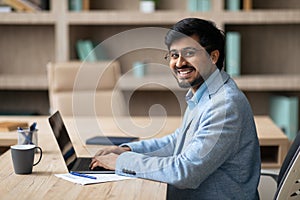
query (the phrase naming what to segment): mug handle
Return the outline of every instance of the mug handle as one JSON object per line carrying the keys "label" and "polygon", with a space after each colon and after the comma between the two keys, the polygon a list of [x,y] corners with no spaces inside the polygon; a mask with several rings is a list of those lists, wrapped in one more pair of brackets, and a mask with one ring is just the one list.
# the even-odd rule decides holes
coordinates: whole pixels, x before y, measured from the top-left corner
{"label": "mug handle", "polygon": [[36,146],[35,148],[36,150],[36,148],[39,149],[40,153],[40,156],[37,162],[33,164],[33,166],[37,165],[41,160],[42,156],[42,149],[40,147]]}

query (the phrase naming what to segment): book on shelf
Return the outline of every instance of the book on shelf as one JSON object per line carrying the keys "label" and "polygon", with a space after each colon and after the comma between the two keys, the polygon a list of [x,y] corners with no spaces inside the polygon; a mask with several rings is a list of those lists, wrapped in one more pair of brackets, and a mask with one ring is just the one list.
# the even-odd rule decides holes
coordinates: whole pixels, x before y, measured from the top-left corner
{"label": "book on shelf", "polygon": [[236,32],[227,32],[226,35],[226,50],[225,48],[226,54],[225,62],[226,64],[226,70],[229,75],[234,76],[238,76],[240,75],[241,67],[241,37],[240,33]]}
{"label": "book on shelf", "polygon": [[26,122],[9,121],[8,121],[2,121],[4,122],[0,122],[0,132],[5,132],[17,130],[18,127],[22,127],[23,128],[28,127],[28,123]]}
{"label": "book on shelf", "polygon": [[96,52],[95,52],[93,44],[91,40],[78,40],[76,44],[76,48],[78,56],[81,61],[96,62],[97,60]]}
{"label": "book on shelf", "polygon": [[187,7],[189,11],[197,11],[197,0],[188,0],[187,3],[188,1]]}
{"label": "book on shelf", "polygon": [[244,11],[248,11],[252,10],[252,0],[243,0],[243,9]]}
{"label": "book on shelf", "polygon": [[187,8],[188,10],[193,12],[200,11],[207,11],[211,10],[211,0],[188,0],[187,3]]}
{"label": "book on shelf", "polygon": [[226,0],[226,10],[232,11],[236,11],[240,10],[241,6],[240,4],[241,4],[240,0]]}
{"label": "book on shelf", "polygon": [[298,97],[294,96],[290,96],[273,95],[270,99],[270,116],[277,126],[280,127],[287,136],[290,141],[291,141],[295,138],[298,131],[298,110],[299,102]]}
{"label": "book on shelf", "polygon": [[238,11],[242,9],[244,11],[248,11],[252,10],[252,0],[226,0],[226,10],[233,11]]}
{"label": "book on shelf", "polygon": [[69,10],[72,11],[82,11],[83,9],[83,0],[68,0],[69,4]]}
{"label": "book on shelf", "polygon": [[82,0],[82,8],[85,12],[86,11],[90,9],[90,0]]}
{"label": "book on shelf", "polygon": [[97,45],[96,43],[92,45],[95,47],[94,50],[98,61],[99,60],[108,60],[108,55],[106,53],[104,46],[100,44],[101,45]]}
{"label": "book on shelf", "polygon": [[69,10],[72,11],[85,11],[90,10],[90,0],[68,0],[69,6]]}
{"label": "book on shelf", "polygon": [[26,0],[3,0],[3,3],[10,6],[15,10],[19,12],[33,12],[41,10],[41,8],[34,3],[30,1]]}

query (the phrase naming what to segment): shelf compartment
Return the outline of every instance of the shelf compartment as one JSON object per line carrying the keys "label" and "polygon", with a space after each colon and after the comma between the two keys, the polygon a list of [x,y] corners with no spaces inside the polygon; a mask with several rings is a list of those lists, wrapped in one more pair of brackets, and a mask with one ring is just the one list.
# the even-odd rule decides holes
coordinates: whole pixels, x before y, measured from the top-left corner
{"label": "shelf compartment", "polygon": [[282,160],[280,163],[279,159],[280,161],[279,153],[280,155],[280,148],[281,148],[278,144],[278,146],[273,145],[275,146],[260,146],[261,156],[262,168],[280,168],[281,166]]}
{"label": "shelf compartment", "polygon": [[268,165],[273,164],[277,164],[279,159],[278,156],[279,150],[279,146],[260,146],[261,156],[261,160],[263,164],[267,164]]}
{"label": "shelf compartment", "polygon": [[[79,59],[76,50],[76,42],[79,40],[87,39],[92,41],[95,45],[102,43],[102,49],[105,53],[105,57],[109,59],[118,59],[121,64],[122,72],[126,72],[130,69],[134,61],[146,61],[152,63],[162,63],[166,64],[164,57],[167,51],[167,47],[163,43],[165,34],[169,29],[163,29],[159,28],[159,32],[156,28],[150,28],[152,32],[146,29],[145,30],[145,26],[135,25],[121,25],[117,26],[107,25],[71,25],[69,29],[69,44],[70,56],[69,60],[74,60]],[[138,28],[144,28],[142,29],[136,29]],[[132,32],[125,32],[130,31]]]}
{"label": "shelf compartment", "polygon": [[46,90],[11,90],[0,90],[0,96],[1,100],[0,109],[0,115],[49,115],[49,104],[48,91]]}
{"label": "shelf compartment", "polygon": [[[12,74],[19,77],[23,80],[20,76],[29,76],[28,80],[33,80],[32,83],[29,83],[28,87],[31,88],[34,81],[33,77],[40,74],[46,76],[46,66],[49,61],[54,60],[54,25],[0,25],[0,30],[1,34],[0,41],[0,46],[3,47],[0,56],[1,63],[0,64],[0,76],[2,76],[2,81],[4,81],[2,88],[9,87],[14,87],[18,85],[18,83],[14,84],[13,81],[18,82],[18,79],[10,78]],[[45,84],[38,85],[39,83],[38,81],[36,87],[45,87]],[[22,85],[22,89],[26,89],[26,83],[20,85]]]}
{"label": "shelf compartment", "polygon": [[299,9],[300,7],[299,1],[297,0],[284,0],[286,1],[278,0],[263,0],[265,1],[257,0],[252,0],[253,9]]}
{"label": "shelf compartment", "polygon": [[240,33],[241,37],[241,75],[273,74],[300,74],[300,71],[298,59],[300,50],[300,24],[245,24],[226,24],[225,28],[226,32],[231,31],[235,31]]}
{"label": "shelf compartment", "polygon": [[[139,10],[139,6],[140,0],[132,0],[129,4],[127,0],[104,0],[100,1],[92,0],[90,2],[90,10],[130,10],[134,11]],[[266,10],[273,9],[299,9],[300,7],[298,0],[284,0],[286,1],[278,0],[263,0],[265,1],[257,0],[251,0],[252,8],[251,10],[262,9]],[[156,10],[170,10],[185,11],[187,10],[188,0],[161,0],[157,1]],[[226,4],[225,0],[211,0],[211,4],[212,10],[221,10]]]}
{"label": "shelf compartment", "polygon": [[[119,10],[117,11],[123,10],[127,10],[138,11],[139,9],[140,0],[131,0],[129,4],[127,0],[103,0],[99,1],[90,1],[90,9],[93,10]],[[160,11],[161,10],[170,10],[185,11],[187,10],[188,0],[158,0],[160,1],[156,1],[156,10]],[[216,7],[223,3],[222,0],[212,0],[212,8]]]}

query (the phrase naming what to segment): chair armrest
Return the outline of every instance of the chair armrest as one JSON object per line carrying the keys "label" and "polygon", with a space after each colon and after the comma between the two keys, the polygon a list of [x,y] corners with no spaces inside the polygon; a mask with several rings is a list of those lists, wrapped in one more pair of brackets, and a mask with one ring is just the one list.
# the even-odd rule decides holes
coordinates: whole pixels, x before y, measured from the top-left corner
{"label": "chair armrest", "polygon": [[277,182],[278,178],[278,172],[276,172],[268,170],[261,170],[261,176],[268,176],[272,178],[273,178],[273,180]]}

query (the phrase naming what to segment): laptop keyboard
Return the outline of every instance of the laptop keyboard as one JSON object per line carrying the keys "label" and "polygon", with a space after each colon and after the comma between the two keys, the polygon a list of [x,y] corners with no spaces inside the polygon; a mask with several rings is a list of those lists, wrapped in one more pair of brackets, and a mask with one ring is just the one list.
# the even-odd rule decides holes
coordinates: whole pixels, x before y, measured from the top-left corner
{"label": "laptop keyboard", "polygon": [[76,170],[78,171],[106,171],[108,170],[102,167],[96,167],[92,170],[89,167],[90,164],[92,159],[90,158],[80,158],[80,162],[79,163],[77,167],[76,165]]}
{"label": "laptop keyboard", "polygon": [[86,171],[90,170],[89,167],[89,166],[91,162],[91,158],[81,158],[79,163],[77,167],[76,165],[76,169],[79,171]]}

